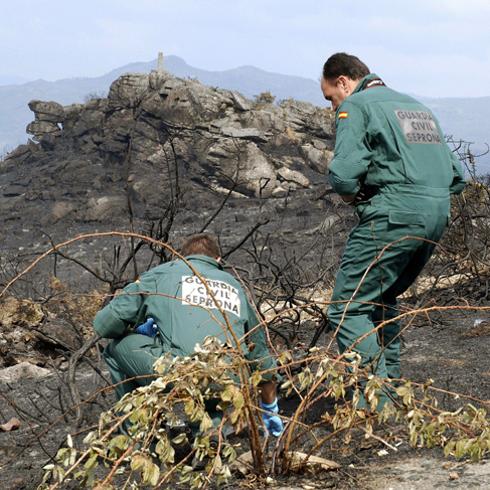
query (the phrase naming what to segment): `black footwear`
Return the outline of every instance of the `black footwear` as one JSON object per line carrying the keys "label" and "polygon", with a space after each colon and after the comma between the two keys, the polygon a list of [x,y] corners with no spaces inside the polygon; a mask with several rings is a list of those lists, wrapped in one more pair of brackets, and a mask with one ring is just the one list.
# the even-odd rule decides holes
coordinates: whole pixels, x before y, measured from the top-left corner
{"label": "black footwear", "polygon": [[191,428],[183,422],[179,421],[173,424],[166,423],[165,427],[166,433],[170,440],[171,445],[175,452],[174,459],[175,464],[179,463],[187,457],[192,451],[192,445],[194,438]]}

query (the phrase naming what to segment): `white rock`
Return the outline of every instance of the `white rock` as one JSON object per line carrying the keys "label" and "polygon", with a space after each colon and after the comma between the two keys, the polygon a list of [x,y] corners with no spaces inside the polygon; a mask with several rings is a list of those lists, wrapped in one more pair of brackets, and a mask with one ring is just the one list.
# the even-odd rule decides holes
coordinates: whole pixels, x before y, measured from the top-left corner
{"label": "white rock", "polygon": [[75,208],[74,204],[67,201],[57,201],[53,206],[51,212],[52,218],[56,221],[57,221],[63,218],[73,211]]}
{"label": "white rock", "polygon": [[225,127],[221,129],[222,134],[229,137],[243,139],[248,139],[258,141],[266,142],[268,140],[263,133],[259,129],[255,128],[243,128],[229,127]]}
{"label": "white rock", "polygon": [[277,172],[279,178],[287,182],[292,182],[301,186],[301,187],[308,188],[310,184],[309,179],[302,174],[302,173],[298,171],[292,170],[286,167],[281,167]]}
{"label": "white rock", "polygon": [[95,220],[102,219],[112,214],[116,214],[120,209],[124,209],[127,204],[125,198],[122,196],[101,196],[103,197],[89,199],[87,204],[86,219],[89,220]]}
{"label": "white rock", "polygon": [[11,383],[30,378],[36,379],[45,377],[51,374],[50,370],[34,365],[26,361],[20,363],[0,370],[0,382]]}
{"label": "white rock", "polygon": [[280,198],[284,197],[288,194],[288,190],[281,186],[277,186],[272,192],[271,196],[275,198]]}

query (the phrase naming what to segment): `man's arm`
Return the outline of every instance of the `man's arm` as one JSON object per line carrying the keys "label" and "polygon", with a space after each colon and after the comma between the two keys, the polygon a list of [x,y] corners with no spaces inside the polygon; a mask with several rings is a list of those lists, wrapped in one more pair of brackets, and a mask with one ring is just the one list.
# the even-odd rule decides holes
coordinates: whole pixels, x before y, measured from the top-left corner
{"label": "man's arm", "polygon": [[143,282],[137,281],[126,286],[121,293],[116,296],[113,300],[96,314],[93,324],[95,331],[101,336],[105,338],[119,338],[124,336],[127,332],[128,327],[132,326],[137,322],[144,319],[140,316],[140,311],[143,305],[145,294],[149,293]]}
{"label": "man's arm", "polygon": [[454,152],[451,151],[449,147],[448,148],[450,155],[453,172],[453,180],[450,187],[450,194],[460,194],[466,186],[466,181],[465,181],[463,169],[461,163],[457,157]]}
{"label": "man's arm", "polygon": [[367,122],[366,117],[362,110],[356,105],[346,100],[339,109],[336,115],[336,142],[333,161],[329,164],[329,180],[332,186],[333,190],[339,194],[345,202],[350,203],[354,202],[355,198],[361,187],[360,182],[366,174],[371,161],[371,151],[366,143],[367,131]]}
{"label": "man's arm", "polygon": [[261,398],[262,402],[267,404],[271,404],[276,400],[277,396],[277,394],[276,383],[272,381],[267,381],[269,382],[264,383],[260,386],[261,394]]}
{"label": "man's arm", "polygon": [[[251,362],[252,371],[270,371],[263,374],[263,379],[268,382],[272,382],[276,376],[272,370],[277,367],[277,365],[268,348],[263,328],[260,326],[260,322],[254,310],[248,301],[246,301],[247,313],[247,330],[251,333],[247,336],[248,352],[245,357]],[[275,386],[275,383],[271,383]]]}
{"label": "man's arm", "polygon": [[[271,356],[267,346],[263,328],[258,324],[260,323],[254,310],[248,301],[246,301],[247,305],[248,326],[251,333],[248,337],[249,351],[246,359],[254,361],[252,365],[252,369],[261,371],[266,370],[270,370],[277,367],[275,360]],[[272,370],[262,375],[265,381],[260,386],[260,393],[261,397],[260,406],[262,419],[267,432],[276,437],[280,436],[284,429],[284,425],[279,415],[279,409],[275,379],[279,377]]]}

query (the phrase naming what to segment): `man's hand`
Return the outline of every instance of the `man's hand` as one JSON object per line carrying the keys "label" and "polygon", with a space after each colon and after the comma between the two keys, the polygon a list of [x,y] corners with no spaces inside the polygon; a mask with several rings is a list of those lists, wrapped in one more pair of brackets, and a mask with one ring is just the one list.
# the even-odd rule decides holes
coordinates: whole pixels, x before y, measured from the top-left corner
{"label": "man's hand", "polygon": [[261,397],[260,406],[264,411],[261,415],[267,431],[275,437],[279,437],[282,433],[284,429],[284,425],[280,417],[277,415],[279,411],[278,402],[276,392],[276,384],[272,380],[261,385]]}
{"label": "man's hand", "polygon": [[135,333],[139,334],[144,335],[151,337],[155,337],[157,333],[158,329],[158,327],[156,323],[155,325],[154,319],[150,317],[142,324],[137,327],[136,326]]}
{"label": "man's hand", "polygon": [[348,204],[353,205],[366,201],[370,199],[376,194],[375,189],[377,189],[371,186],[370,187],[366,187],[363,186],[356,195],[348,195],[340,196],[344,202]]}
{"label": "man's hand", "polygon": [[278,415],[279,410],[277,398],[271,403],[264,403],[262,400],[260,403],[260,407],[265,411],[262,414],[262,419],[267,431],[275,437],[279,437],[282,433],[284,429],[283,423],[281,419]]}

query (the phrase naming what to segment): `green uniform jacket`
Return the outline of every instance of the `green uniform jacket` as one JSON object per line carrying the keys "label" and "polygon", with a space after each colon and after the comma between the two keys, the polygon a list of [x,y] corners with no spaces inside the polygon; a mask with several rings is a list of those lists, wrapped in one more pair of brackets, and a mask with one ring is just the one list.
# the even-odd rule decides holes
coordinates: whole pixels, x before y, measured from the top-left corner
{"label": "green uniform jacket", "polygon": [[363,186],[373,186],[383,193],[383,188],[392,185],[408,185],[416,192],[419,187],[419,194],[424,194],[427,187],[441,191],[445,189],[452,193],[460,193],[465,185],[461,164],[446,144],[437,121],[429,109],[411,97],[397,92],[389,88],[374,74],[370,74],[361,80],[356,89],[339,107],[336,114],[336,125],[337,131],[334,158],[329,167],[329,179],[334,191],[341,195],[355,195]]}
{"label": "green uniform jacket", "polygon": [[[190,265],[205,279],[214,296],[214,300],[201,281],[183,260],[177,260],[158,266],[143,274],[138,281],[129,285],[105,307],[98,312],[94,320],[94,327],[98,334],[106,338],[121,338],[149,317],[153,318],[158,326],[162,352],[169,352],[176,356],[187,356],[193,352],[196,343],[201,343],[206,336],[215,336],[225,343],[234,345],[224,332],[226,323],[216,303],[220,306],[239,339],[260,323],[239,282],[231,275],[223,270],[217,261],[205,255],[193,255],[186,258]],[[264,370],[272,368],[276,365],[267,348],[263,329],[259,327],[249,334],[246,341],[250,348],[243,342],[242,347],[253,368]]]}

